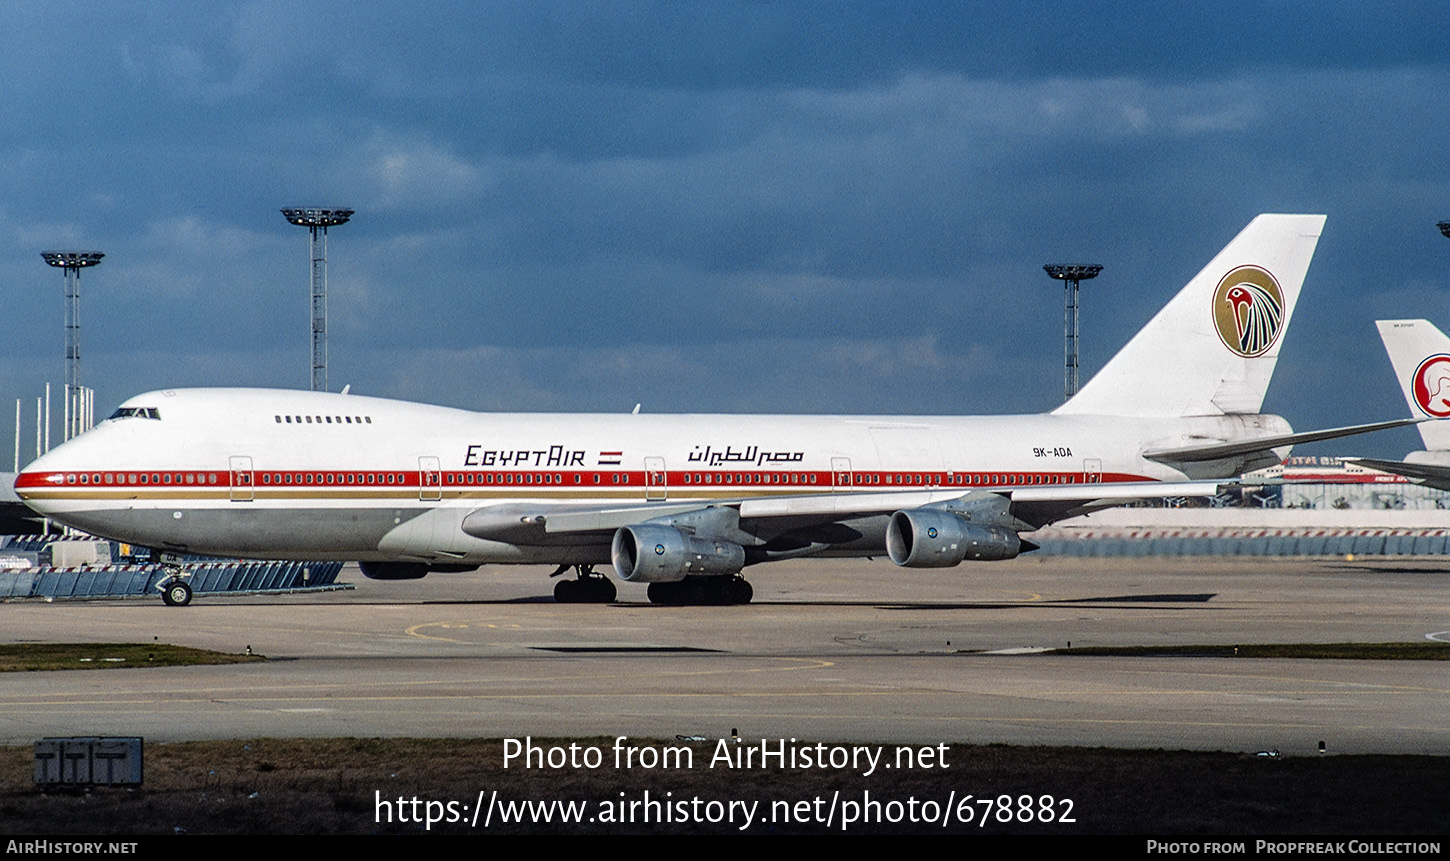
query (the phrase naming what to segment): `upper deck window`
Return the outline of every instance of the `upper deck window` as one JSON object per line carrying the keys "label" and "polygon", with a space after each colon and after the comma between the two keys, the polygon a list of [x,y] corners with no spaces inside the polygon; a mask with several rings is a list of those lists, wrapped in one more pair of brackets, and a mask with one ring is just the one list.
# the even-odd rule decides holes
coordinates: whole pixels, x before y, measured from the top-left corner
{"label": "upper deck window", "polygon": [[120,407],[108,418],[112,419],[133,418],[142,418],[158,420],[160,419],[158,408],[126,407]]}

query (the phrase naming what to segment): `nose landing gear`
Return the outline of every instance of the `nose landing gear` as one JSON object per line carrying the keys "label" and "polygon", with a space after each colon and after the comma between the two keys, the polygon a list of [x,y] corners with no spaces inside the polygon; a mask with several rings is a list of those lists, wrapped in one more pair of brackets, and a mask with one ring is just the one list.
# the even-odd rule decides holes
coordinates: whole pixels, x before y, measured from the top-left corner
{"label": "nose landing gear", "polygon": [[193,595],[192,590],[188,584],[180,580],[174,580],[164,585],[162,593],[163,602],[169,606],[185,606],[189,604]]}
{"label": "nose landing gear", "polygon": [[185,570],[180,558],[171,554],[162,554],[160,560],[166,575],[156,586],[161,590],[163,602],[168,606],[186,606],[192,601],[193,591],[186,581]]}

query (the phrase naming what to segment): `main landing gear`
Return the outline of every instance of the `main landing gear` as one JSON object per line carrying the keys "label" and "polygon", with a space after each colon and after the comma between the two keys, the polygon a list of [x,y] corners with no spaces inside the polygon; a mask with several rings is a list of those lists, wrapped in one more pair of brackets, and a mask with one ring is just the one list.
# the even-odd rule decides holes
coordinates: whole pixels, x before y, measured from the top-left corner
{"label": "main landing gear", "polygon": [[[554,586],[554,596],[557,603],[609,603],[615,600],[617,593],[615,585],[605,576],[595,573],[593,564],[583,564],[572,566],[577,572],[577,579],[562,579]],[[570,566],[562,564],[552,576],[558,576],[568,570]]]}
{"label": "main landing gear", "polygon": [[753,599],[753,589],[748,581],[737,575],[722,576],[694,576],[675,582],[655,582],[648,585],[647,596],[652,603],[675,606],[694,605],[710,605],[714,606],[747,604]]}
{"label": "main landing gear", "polygon": [[[648,585],[647,596],[652,603],[673,606],[692,606],[700,605],[717,606],[749,604],[753,597],[753,589],[749,582],[738,575],[721,576],[692,576],[677,582],[656,582]],[[610,603],[616,599],[617,592],[614,583],[606,577],[595,572],[593,564],[561,565],[551,576],[558,577],[573,568],[578,577],[558,580],[554,588],[554,596],[557,603]]]}

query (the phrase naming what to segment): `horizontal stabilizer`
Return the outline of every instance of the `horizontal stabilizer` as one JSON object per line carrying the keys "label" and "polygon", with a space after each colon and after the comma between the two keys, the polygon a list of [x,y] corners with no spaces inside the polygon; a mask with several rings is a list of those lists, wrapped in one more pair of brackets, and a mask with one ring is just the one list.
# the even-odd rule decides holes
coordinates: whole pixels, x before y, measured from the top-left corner
{"label": "horizontal stabilizer", "polygon": [[1284,447],[1390,429],[1423,422],[1427,419],[1411,418],[1306,432],[1268,436],[1247,440],[1166,449],[1150,450],[1143,453],[1144,458],[1165,463],[1187,463],[1216,460],[1232,457],[1239,457]]}

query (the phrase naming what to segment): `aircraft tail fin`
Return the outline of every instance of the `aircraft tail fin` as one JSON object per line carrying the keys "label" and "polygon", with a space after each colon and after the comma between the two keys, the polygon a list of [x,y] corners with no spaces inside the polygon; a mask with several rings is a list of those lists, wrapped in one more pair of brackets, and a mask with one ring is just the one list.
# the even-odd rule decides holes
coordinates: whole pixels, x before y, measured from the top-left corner
{"label": "aircraft tail fin", "polygon": [[[1384,320],[1375,322],[1412,416],[1439,419],[1450,418],[1450,339],[1428,320]],[[1450,450],[1450,421],[1428,421],[1417,426],[1427,451]]]}
{"label": "aircraft tail fin", "polygon": [[1263,214],[1256,217],[1072,398],[1053,413],[1140,416],[1184,416],[1258,413],[1326,217],[1320,215]]}

